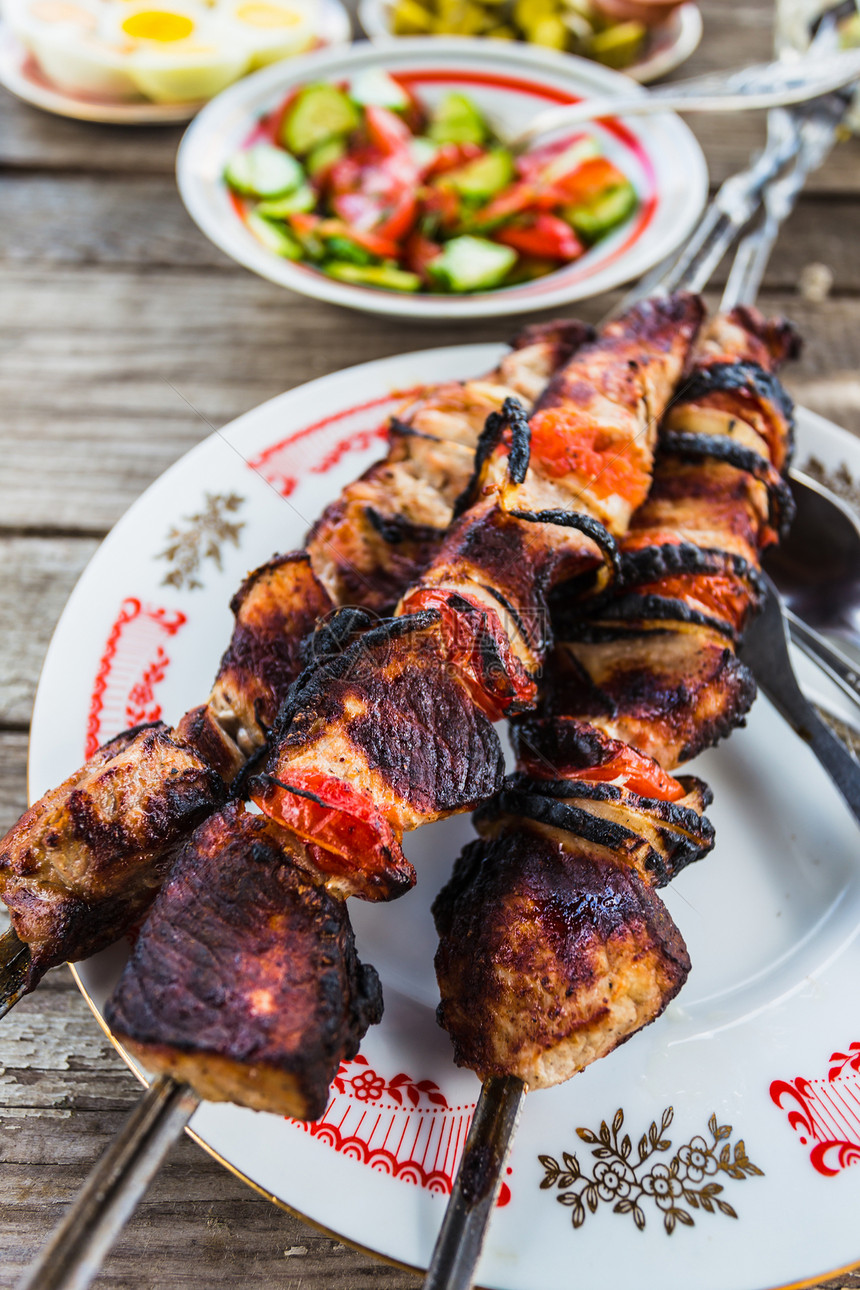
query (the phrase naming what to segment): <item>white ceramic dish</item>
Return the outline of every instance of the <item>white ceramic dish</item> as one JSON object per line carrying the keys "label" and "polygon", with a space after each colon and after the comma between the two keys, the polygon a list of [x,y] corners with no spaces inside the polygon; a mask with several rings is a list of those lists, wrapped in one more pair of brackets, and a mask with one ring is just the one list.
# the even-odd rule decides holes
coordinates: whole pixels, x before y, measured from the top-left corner
{"label": "white ceramic dish", "polygon": [[630,176],[640,194],[641,206],[631,219],[574,263],[546,277],[513,287],[459,296],[408,294],[350,285],[331,279],[312,267],[285,260],[263,246],[243,221],[222,178],[227,161],[251,136],[260,118],[272,112],[295,86],[321,79],[346,80],[367,67],[380,67],[409,79],[411,87],[430,105],[450,89],[462,89],[492,119],[511,129],[550,103],[572,101],[584,95],[629,93],[630,81],[591,62],[512,43],[440,38],[431,40],[399,40],[384,47],[365,44],[309,56],[297,65],[268,68],[228,89],[204,109],[185,136],[176,161],[180,193],[192,217],[208,237],[229,256],[264,277],[297,292],[356,309],[428,320],[498,316],[547,308],[592,296],[635,278],[672,252],[690,231],[705,201],[708,175],[701,149],[690,131],[677,117],[666,115],[596,123],[592,127],[604,152]]}
{"label": "white ceramic dish", "polygon": [[[572,1082],[528,1097],[502,1198],[480,1271],[480,1284],[510,1290],[633,1284],[640,1290],[753,1290],[805,1283],[859,1260],[860,1150],[860,1019],[853,1001],[860,972],[860,881],[856,826],[810,753],[761,698],[746,727],[695,765],[715,789],[716,852],[680,877],[664,895],[690,947],[694,968],[683,993],[662,1019]],[[300,543],[309,524],[339,489],[378,456],[393,391],[490,370],[501,347],[473,344],[403,355],[325,377],[266,403],[203,442],[162,476],[126,514],[97,552],[69,600],[48,652],[37,695],[30,750],[30,792],[34,799],[69,773],[96,744],[134,722],[163,716],[171,722],[205,695],[230,631],[229,598],[249,567]],[[342,1074],[322,1122],[310,1127],[226,1105],[204,1105],[193,1118],[193,1132],[211,1153],[268,1195],[357,1244],[417,1268],[427,1263],[478,1089],[476,1077],[453,1067],[447,1036],[436,1027],[431,902],[471,829],[462,817],[426,829],[406,839],[420,882],[395,908],[350,903],[361,955],[381,971],[387,1012]],[[843,462],[860,478],[860,443],[821,418],[800,412],[798,462],[813,453],[833,471]],[[78,980],[98,1016],[126,955],[116,947],[77,967]],[[629,1133],[635,1163],[611,1177],[578,1131],[596,1133],[623,1113],[618,1148]],[[544,1155],[566,1169],[564,1153],[573,1153],[593,1184],[594,1209],[576,1229],[573,1179],[548,1187]],[[178,530],[190,562],[180,567],[163,557],[171,528]],[[666,1143],[639,1164],[636,1145],[653,1123]],[[635,1192],[645,1225],[612,1207]],[[801,662],[803,682],[830,700],[818,673]],[[192,558],[213,540],[221,560]],[[671,1193],[686,1217],[667,1223]]]}
{"label": "white ceramic dish", "polygon": [[[41,72],[34,59],[12,32],[7,23],[0,21],[0,84],[17,97],[39,108],[68,118],[99,123],[141,125],[186,123],[201,109],[203,103],[159,103],[147,100],[126,101],[65,90],[51,81]],[[319,0],[317,39],[326,48],[348,44],[352,36],[350,16],[340,0]]]}
{"label": "white ceramic dish", "polygon": [[[688,3],[675,10],[669,20],[651,33],[641,58],[624,70],[624,74],[643,84],[652,82],[674,70],[690,57],[701,41],[703,28],[701,12],[696,4]],[[400,38],[391,33],[391,0],[360,0],[358,8],[359,20],[368,37],[376,43],[389,43]]]}

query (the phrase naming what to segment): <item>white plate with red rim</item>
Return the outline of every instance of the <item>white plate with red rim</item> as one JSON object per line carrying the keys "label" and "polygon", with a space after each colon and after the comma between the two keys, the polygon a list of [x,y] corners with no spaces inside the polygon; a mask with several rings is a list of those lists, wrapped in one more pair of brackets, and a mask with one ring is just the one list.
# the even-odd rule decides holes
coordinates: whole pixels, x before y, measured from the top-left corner
{"label": "white plate with red rim", "polygon": [[299,63],[265,69],[223,92],[200,113],[182,141],[176,162],[180,196],[199,227],[224,253],[266,278],[299,293],[357,309],[425,320],[501,316],[557,306],[601,293],[637,277],[671,253],[688,235],[705,202],[708,176],[703,154],[690,129],[672,114],[589,124],[604,153],[628,175],[640,195],[639,207],[623,226],[609,234],[577,261],[541,278],[515,286],[462,295],[412,294],[341,283],[306,264],[290,262],[264,247],[243,220],[222,175],[229,158],[255,136],[260,120],[273,112],[294,87],[320,80],[345,81],[366,68],[381,68],[404,79],[423,102],[431,106],[447,91],[458,90],[470,96],[482,112],[510,132],[548,105],[571,102],[588,95],[630,93],[630,80],[591,62],[520,44],[442,37],[399,41],[380,47],[369,43],[308,56]]}
{"label": "white plate with red rim", "polygon": [[[19,98],[43,110],[72,119],[105,124],[150,125],[185,124],[203,107],[203,102],[160,103],[144,99],[122,100],[67,89],[54,82],[42,72],[35,58],[10,29],[8,23],[0,21],[0,84]],[[348,44],[352,35],[350,16],[340,0],[319,0],[316,21],[316,36],[320,46],[329,47]]]}
{"label": "white plate with red rim", "polygon": [[[643,84],[652,82],[674,70],[689,58],[698,46],[702,38],[703,24],[701,12],[695,3],[687,3],[674,10],[666,21],[651,29],[640,57],[631,65],[623,69],[625,75]],[[359,21],[370,39],[379,44],[401,39],[391,32],[392,0],[361,0],[358,7]]]}
{"label": "white plate with red rim", "polygon": [[[860,1015],[850,983],[860,979],[860,880],[857,827],[809,752],[760,698],[746,727],[695,764],[715,790],[716,851],[677,879],[664,896],[689,945],[694,970],[684,990],[662,1019],[567,1085],[529,1095],[479,1274],[479,1284],[507,1290],[546,1290],[546,1286],[636,1283],[638,1290],[752,1290],[807,1283],[860,1260],[860,1073]],[[201,443],[160,478],[116,525],[83,574],[56,629],[38,688],[30,748],[30,789],[33,799],[68,775],[97,744],[132,723],[161,716],[170,722],[204,697],[230,631],[229,598],[249,568],[295,545],[326,503],[383,451],[383,426],[397,391],[488,371],[501,353],[498,345],[468,345],[387,358],[316,380],[258,407]],[[386,1002],[384,1021],[367,1034],[358,1058],[343,1068],[323,1120],[311,1127],[227,1105],[204,1105],[192,1119],[193,1132],[212,1154],[268,1195],[349,1241],[409,1266],[426,1267],[478,1089],[476,1077],[453,1066],[447,1036],[435,1025],[434,934],[428,907],[472,829],[459,817],[408,836],[406,850],[418,867],[419,884],[393,908],[351,902],[359,953],[380,970]],[[833,473],[843,464],[860,479],[860,443],[822,418],[800,411],[798,463],[814,453]],[[77,966],[77,978],[98,1017],[126,956],[124,945]],[[815,669],[802,664],[803,681],[835,707],[839,704]]]}

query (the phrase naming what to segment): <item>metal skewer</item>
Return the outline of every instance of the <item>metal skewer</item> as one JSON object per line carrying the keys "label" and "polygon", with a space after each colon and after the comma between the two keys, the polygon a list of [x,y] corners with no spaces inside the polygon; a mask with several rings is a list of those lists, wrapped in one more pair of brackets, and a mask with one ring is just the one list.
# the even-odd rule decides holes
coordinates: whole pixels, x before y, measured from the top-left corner
{"label": "metal skewer", "polygon": [[0,939],[0,1018],[4,1017],[9,1010],[21,999],[28,989],[28,978],[31,959],[29,947],[18,938],[14,930],[10,928]]}
{"label": "metal skewer", "polygon": [[167,1076],[158,1077],[136,1104],[124,1126],[87,1179],[80,1192],[44,1248],[18,1284],[17,1290],[85,1290],[98,1273],[105,1257],[150,1184],[168,1152],[200,1102],[188,1087]]}
{"label": "metal skewer", "polygon": [[[745,236],[739,245],[721,304],[722,310],[754,302],[780,226],[790,213],[809,173],[827,157],[847,107],[846,99],[831,94],[820,103],[791,113],[779,108],[770,114],[767,149],[751,168],[727,181],[693,238],[663,279],[649,285],[648,293],[637,288],[632,300],[655,290],[702,289],[743,225],[763,203],[766,214],[762,225]],[[522,1080],[511,1076],[485,1079],[443,1222],[423,1285],[423,1290],[471,1290],[505,1163],[509,1155],[527,1089]],[[488,1168],[495,1161],[496,1176],[482,1175],[483,1193],[476,1197],[472,1181],[475,1154]],[[784,178],[777,178],[784,165],[796,156],[795,166]],[[746,206],[750,209],[743,220],[739,214]]]}

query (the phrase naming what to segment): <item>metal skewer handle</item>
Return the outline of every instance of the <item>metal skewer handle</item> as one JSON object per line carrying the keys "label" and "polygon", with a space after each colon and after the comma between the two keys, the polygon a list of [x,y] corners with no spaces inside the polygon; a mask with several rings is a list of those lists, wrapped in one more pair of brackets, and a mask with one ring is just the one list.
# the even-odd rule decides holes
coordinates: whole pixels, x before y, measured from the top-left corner
{"label": "metal skewer handle", "polygon": [[485,1079],[478,1100],[446,1213],[438,1236],[424,1285],[424,1290],[468,1290],[479,1258],[487,1226],[500,1189],[502,1174],[516,1130],[526,1092],[524,1082],[514,1077]]}
{"label": "metal skewer handle", "polygon": [[9,1010],[20,1000],[30,987],[28,982],[31,959],[29,947],[18,938],[14,930],[10,928],[0,939],[0,1018],[4,1017]]}
{"label": "metal skewer handle", "polygon": [[167,1076],[160,1076],[139,1100],[124,1126],[87,1179],[73,1203],[37,1259],[17,1285],[16,1290],[85,1290],[98,1274],[104,1258],[150,1184],[170,1148],[200,1102],[190,1089]]}

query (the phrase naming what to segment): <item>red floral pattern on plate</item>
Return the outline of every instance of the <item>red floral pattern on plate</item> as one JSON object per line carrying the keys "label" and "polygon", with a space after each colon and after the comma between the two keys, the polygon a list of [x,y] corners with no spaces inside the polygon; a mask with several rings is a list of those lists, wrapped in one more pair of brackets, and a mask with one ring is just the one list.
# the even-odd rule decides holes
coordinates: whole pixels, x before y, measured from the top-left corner
{"label": "red floral pattern on plate", "polygon": [[828,1177],[835,1176],[843,1169],[860,1161],[860,1041],[853,1041],[846,1052],[833,1051],[827,1075],[810,1079],[799,1075],[793,1081],[775,1080],[770,1085],[770,1096],[775,1105],[786,1112],[789,1125],[798,1133],[801,1144],[810,1148],[810,1162],[819,1173]]}
{"label": "red floral pattern on plate", "polygon": [[[291,1121],[297,1127],[343,1155],[400,1180],[418,1185],[438,1194],[449,1195],[474,1110],[474,1102],[452,1107],[434,1080],[417,1080],[403,1071],[387,1078],[372,1068],[366,1058],[359,1054],[350,1062],[342,1063],[332,1085],[332,1097],[321,1119],[313,1123]],[[503,1183],[497,1205],[504,1206],[512,1196],[508,1183]]]}
{"label": "red floral pattern on plate", "polygon": [[187,621],[184,612],[146,604],[136,597],[127,597],[123,602],[110,632],[98,666],[90,701],[85,742],[85,756],[90,757],[103,742],[131,726],[160,719],[161,706],[156,697],[155,688],[164,679],[170,660],[162,641],[174,636]]}

